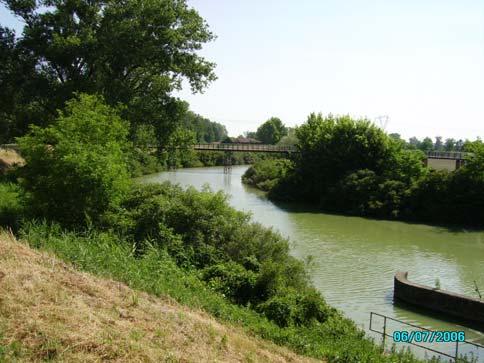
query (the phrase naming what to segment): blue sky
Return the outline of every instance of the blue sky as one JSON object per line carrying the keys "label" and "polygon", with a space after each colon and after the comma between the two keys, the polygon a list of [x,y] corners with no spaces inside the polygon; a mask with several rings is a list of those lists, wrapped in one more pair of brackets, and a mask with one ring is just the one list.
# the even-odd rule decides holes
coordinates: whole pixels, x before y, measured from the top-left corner
{"label": "blue sky", "polygon": [[[206,20],[218,38],[203,49],[200,54],[217,63],[216,72],[219,78],[202,94],[192,95],[188,90],[181,92],[179,96],[189,101],[194,111],[226,125],[230,134],[236,135],[248,130],[252,130],[269,117],[278,116],[289,126],[301,124],[311,112],[346,114],[373,119],[381,114],[390,116],[386,131],[399,133],[406,137],[438,136],[460,138],[484,137],[484,1],[480,0],[392,0],[381,1],[377,0],[258,0],[187,0]],[[0,24],[11,25],[11,16],[0,10]]]}

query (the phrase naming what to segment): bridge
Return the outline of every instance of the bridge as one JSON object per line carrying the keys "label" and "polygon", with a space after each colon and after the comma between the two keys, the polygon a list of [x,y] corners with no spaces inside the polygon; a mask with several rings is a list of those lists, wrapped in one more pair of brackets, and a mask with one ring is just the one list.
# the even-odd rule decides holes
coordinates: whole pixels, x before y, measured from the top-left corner
{"label": "bridge", "polygon": [[427,153],[427,157],[425,165],[433,169],[438,170],[444,170],[453,171],[458,169],[465,164],[465,160],[473,154],[465,152],[451,152],[435,151],[431,151]]}
{"label": "bridge", "polygon": [[232,143],[212,143],[210,144],[196,144],[192,145],[193,150],[206,151],[214,151],[237,152],[252,152],[275,153],[294,153],[299,151],[295,146],[283,146],[263,144]]}
{"label": "bridge", "polygon": [[[199,151],[220,151],[224,152],[224,172],[230,171],[232,164],[232,160],[231,153],[236,152],[276,153],[284,153],[289,155],[300,152],[297,147],[288,145],[284,146],[263,144],[233,143],[206,143],[202,144],[195,144],[182,148],[187,148]],[[425,165],[436,170],[447,170],[451,171],[459,169],[473,153],[459,152],[429,151],[425,160]],[[18,151],[18,146],[15,144],[0,145],[0,149],[10,149]]]}
{"label": "bridge", "polygon": [[220,151],[224,153],[224,173],[229,173],[232,168],[232,153],[236,152],[275,153],[284,153],[289,155],[293,153],[299,153],[298,149],[294,146],[283,146],[264,144],[235,143],[212,143],[196,144],[190,146],[191,149],[199,151]]}

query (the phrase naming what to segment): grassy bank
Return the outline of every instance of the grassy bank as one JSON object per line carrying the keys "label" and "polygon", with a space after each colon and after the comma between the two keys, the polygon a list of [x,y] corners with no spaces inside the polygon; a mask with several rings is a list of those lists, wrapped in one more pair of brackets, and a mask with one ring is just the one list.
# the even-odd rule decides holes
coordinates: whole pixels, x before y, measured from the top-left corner
{"label": "grassy bank", "polygon": [[215,361],[234,362],[238,361],[255,362],[307,362],[312,361],[264,340],[250,336],[239,328],[218,323],[213,317],[196,309],[190,309],[165,296],[157,297],[132,289],[121,283],[108,279],[99,278],[80,272],[49,253],[40,253],[17,241],[9,233],[0,233],[0,282],[2,293],[0,304],[0,362],[65,361],[71,362],[126,361],[160,362],[185,361],[211,362]]}
{"label": "grassy bank", "polygon": [[294,351],[304,355],[336,362],[410,362],[417,361],[410,355],[395,355],[385,356],[380,354],[380,350],[370,341],[362,337],[363,333],[356,330],[350,321],[334,318],[321,325],[309,327],[298,327],[294,326],[283,328],[275,324],[248,308],[230,303],[222,294],[215,292],[200,280],[196,273],[180,269],[166,252],[151,247],[142,257],[137,257],[131,245],[124,244],[109,234],[92,231],[81,234],[63,231],[57,227],[50,227],[44,224],[27,224],[22,232],[22,239],[28,242],[30,246],[54,253],[63,260],[72,264],[78,269],[93,273],[99,276],[119,281],[137,290],[144,291],[159,297],[169,297],[192,309],[205,311],[221,321],[242,327],[246,333],[259,337],[290,348]]}

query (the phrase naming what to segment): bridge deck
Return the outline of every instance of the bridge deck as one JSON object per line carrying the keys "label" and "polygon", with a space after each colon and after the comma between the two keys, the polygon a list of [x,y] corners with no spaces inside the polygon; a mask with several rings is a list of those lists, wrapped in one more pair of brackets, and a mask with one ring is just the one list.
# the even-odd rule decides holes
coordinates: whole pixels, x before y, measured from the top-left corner
{"label": "bridge deck", "polygon": [[221,151],[244,152],[256,152],[279,153],[288,153],[299,152],[294,146],[282,146],[262,144],[244,144],[228,143],[224,144],[220,143],[221,144],[196,144],[191,147],[195,150],[208,151]]}
{"label": "bridge deck", "polygon": [[440,159],[461,160],[465,160],[467,157],[472,155],[471,153],[463,152],[451,152],[435,151],[431,151],[427,153],[427,157],[430,159]]}

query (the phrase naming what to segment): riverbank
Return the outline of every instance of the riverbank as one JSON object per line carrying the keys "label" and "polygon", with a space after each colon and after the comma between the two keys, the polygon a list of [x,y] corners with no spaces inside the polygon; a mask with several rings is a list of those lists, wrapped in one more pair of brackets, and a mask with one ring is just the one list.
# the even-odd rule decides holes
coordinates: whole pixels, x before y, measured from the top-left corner
{"label": "riverbank", "polygon": [[264,191],[273,202],[304,203],[311,205],[322,213],[335,213],[350,216],[357,216],[387,220],[398,220],[415,223],[428,223],[457,230],[469,227],[477,231],[484,230],[484,195],[480,184],[484,185],[484,169],[470,162],[464,167],[454,172],[426,170],[424,175],[407,186],[393,180],[385,180],[371,171],[360,171],[352,173],[329,188],[327,194],[309,196],[303,191],[309,183],[312,189],[317,182],[303,181],[293,162],[286,160],[265,160],[252,165],[241,178],[244,183]]}

